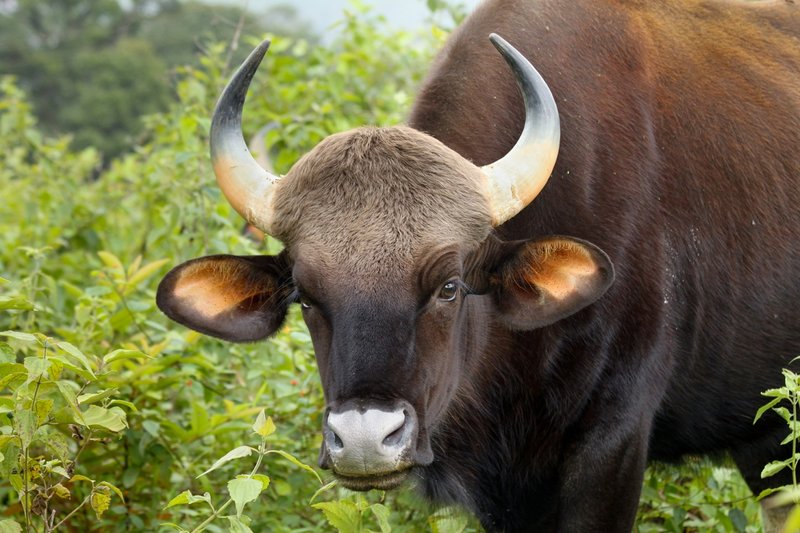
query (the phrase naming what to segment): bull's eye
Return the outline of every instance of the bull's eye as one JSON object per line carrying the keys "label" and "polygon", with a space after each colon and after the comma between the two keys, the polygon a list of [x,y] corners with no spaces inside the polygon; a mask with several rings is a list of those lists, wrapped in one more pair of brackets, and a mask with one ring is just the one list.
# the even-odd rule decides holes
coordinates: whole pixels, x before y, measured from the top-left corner
{"label": "bull's eye", "polygon": [[299,300],[298,300],[303,310],[308,310],[312,308],[312,305],[308,299],[300,295]]}
{"label": "bull's eye", "polygon": [[456,281],[451,280],[445,283],[440,290],[438,297],[440,300],[450,302],[455,300],[458,294],[458,285]]}

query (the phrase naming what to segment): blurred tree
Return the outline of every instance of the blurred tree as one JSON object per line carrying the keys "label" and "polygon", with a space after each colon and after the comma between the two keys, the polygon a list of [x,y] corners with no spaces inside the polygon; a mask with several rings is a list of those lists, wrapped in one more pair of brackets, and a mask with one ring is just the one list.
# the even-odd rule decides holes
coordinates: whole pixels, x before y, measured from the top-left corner
{"label": "blurred tree", "polygon": [[[228,5],[213,5],[195,1],[176,3],[169,8],[160,10],[158,16],[148,18],[143,24],[139,35],[152,44],[158,56],[169,66],[196,64],[197,54],[206,52],[211,43],[222,42],[230,43],[241,19],[243,24],[241,30],[241,35],[259,35],[267,31],[286,36],[310,37],[312,32],[309,22],[302,21],[296,8],[288,4],[276,5],[261,13],[252,13],[244,12],[245,16],[242,20],[243,10],[239,7]],[[232,64],[238,64],[250,50],[241,50],[233,59]]]}
{"label": "blurred tree", "polygon": [[[165,109],[171,95],[170,70],[179,65],[196,64],[198,55],[214,42],[230,42],[237,31],[242,35],[258,35],[270,28],[281,34],[295,35],[309,33],[309,25],[298,22],[297,12],[290,6],[280,6],[258,16],[239,7],[210,5],[195,1],[167,0],[7,0],[0,3],[0,74],[13,74],[19,79],[19,85],[29,93],[41,126],[49,133],[68,133],[72,135],[74,148],[97,147],[107,162],[134,144],[132,140],[141,130],[141,116]],[[229,61],[235,65],[247,51],[240,49]]]}

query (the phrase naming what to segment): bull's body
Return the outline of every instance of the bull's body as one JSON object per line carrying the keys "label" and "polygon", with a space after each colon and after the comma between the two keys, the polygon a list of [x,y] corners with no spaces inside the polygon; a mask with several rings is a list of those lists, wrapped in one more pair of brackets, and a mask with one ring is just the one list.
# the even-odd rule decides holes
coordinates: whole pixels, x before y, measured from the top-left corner
{"label": "bull's body", "polygon": [[[623,532],[632,527],[647,458],[673,460],[684,454],[730,451],[754,491],[766,486],[759,476],[763,464],[789,455],[779,444],[786,428],[776,416],[752,425],[763,391],[780,383],[780,371],[800,350],[800,9],[792,2],[742,2],[570,0],[489,0],[457,31],[438,58],[410,117],[410,128],[359,129],[327,138],[281,179],[266,173],[247,157],[238,122],[246,86],[267,46],[262,45],[230,83],[215,113],[212,152],[219,182],[236,209],[286,243],[286,252],[276,257],[246,258],[220,256],[188,262],[172,271],[159,288],[159,305],[170,317],[201,331],[239,342],[262,338],[278,329],[290,301],[300,301],[314,342],[327,401],[321,462],[351,488],[394,487],[411,474],[431,500],[459,503],[474,511],[488,530],[522,531]],[[523,128],[522,103],[512,77],[486,39],[491,31],[501,34],[539,68],[557,101],[562,133],[560,155],[546,188],[530,205],[493,231],[503,207],[536,195],[540,182],[512,176],[510,190],[493,188],[520,169],[537,168],[548,177],[558,125],[535,114],[549,95],[519,61],[514,68],[526,94],[526,115],[542,127],[504,158]],[[474,165],[419,131],[437,138]]]}
{"label": "bull's body", "polygon": [[781,384],[780,368],[800,353],[800,11],[790,3],[566,1],[488,1],[448,41],[419,97],[409,122],[480,165],[506,154],[521,128],[520,97],[502,62],[484,40],[490,30],[502,34],[536,65],[557,97],[562,127],[561,153],[551,179],[538,199],[498,231],[507,239],[555,234],[573,235],[597,244],[608,253],[618,272],[615,284],[597,304],[547,328],[514,334],[493,332],[470,404],[482,408],[461,410],[434,441],[441,450],[424,481],[429,495],[467,501],[487,525],[514,530],[544,522],[571,531],[617,531],[600,517],[631,523],[645,457],[670,461],[684,454],[729,450],[753,489],[764,487],[759,475],[763,464],[790,454],[778,445],[786,433],[782,421],[751,423],[763,390]]}

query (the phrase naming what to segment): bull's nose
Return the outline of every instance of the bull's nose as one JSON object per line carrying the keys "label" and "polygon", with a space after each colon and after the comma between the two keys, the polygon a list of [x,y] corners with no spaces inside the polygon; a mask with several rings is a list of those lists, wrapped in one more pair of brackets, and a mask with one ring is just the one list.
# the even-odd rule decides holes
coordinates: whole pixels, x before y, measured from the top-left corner
{"label": "bull's nose", "polygon": [[332,411],[328,414],[324,430],[325,444],[335,473],[346,476],[372,476],[397,471],[411,464],[410,454],[416,435],[416,419],[410,406],[400,406],[390,410],[375,408],[364,409],[356,407],[339,411]]}

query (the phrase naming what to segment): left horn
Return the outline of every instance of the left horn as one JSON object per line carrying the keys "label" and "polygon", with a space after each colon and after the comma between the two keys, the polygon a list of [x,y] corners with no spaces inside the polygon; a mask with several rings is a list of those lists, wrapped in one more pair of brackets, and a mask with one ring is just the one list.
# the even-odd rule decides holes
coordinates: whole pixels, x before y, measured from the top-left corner
{"label": "left horn", "polygon": [[513,71],[523,96],[526,116],[522,134],[512,149],[502,159],[481,168],[487,178],[490,202],[494,225],[499,225],[516,215],[538,195],[548,180],[556,161],[560,139],[560,124],[556,103],[545,81],[524,56],[501,37],[493,33],[489,39],[502,55]]}
{"label": "left horn", "polygon": [[268,233],[272,219],[272,210],[271,199],[275,183],[281,178],[266,171],[252,156],[243,137],[241,126],[242,111],[248,87],[259,65],[270,45],[270,41],[264,41],[252,52],[233,76],[223,91],[217,103],[212,120],[210,135],[210,149],[213,167],[219,186],[230,203],[239,214],[252,225]]}

